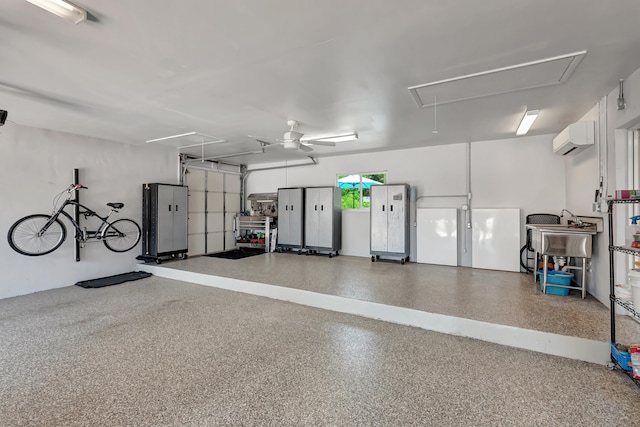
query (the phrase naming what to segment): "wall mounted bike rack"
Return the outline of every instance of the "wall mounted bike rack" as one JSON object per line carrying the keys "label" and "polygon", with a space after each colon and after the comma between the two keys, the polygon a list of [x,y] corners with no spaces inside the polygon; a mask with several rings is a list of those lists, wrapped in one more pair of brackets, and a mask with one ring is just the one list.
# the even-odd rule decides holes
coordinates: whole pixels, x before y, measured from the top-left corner
{"label": "wall mounted bike rack", "polygon": [[[78,262],[80,261],[80,243],[78,239],[74,238],[74,251],[75,261]],[[79,226],[80,223],[80,209],[78,205],[75,205],[73,215],[74,219]],[[73,184],[79,184],[79,169],[73,169]],[[79,202],[79,191],[74,191],[74,201]]]}

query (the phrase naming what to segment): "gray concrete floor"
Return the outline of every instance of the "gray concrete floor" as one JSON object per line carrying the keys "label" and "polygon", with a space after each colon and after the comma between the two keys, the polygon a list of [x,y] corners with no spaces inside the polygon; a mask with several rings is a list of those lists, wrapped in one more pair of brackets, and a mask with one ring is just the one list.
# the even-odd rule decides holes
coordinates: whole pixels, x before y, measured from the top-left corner
{"label": "gray concrete floor", "polygon": [[[0,422],[3,426],[172,425],[528,425],[640,425],[637,413],[640,390],[619,372],[610,372],[601,366],[413,328],[202,286],[154,277],[100,289],[85,289],[73,286],[0,301]],[[373,265],[382,274],[391,266]]]}
{"label": "gray concrete floor", "polygon": [[[570,296],[544,295],[539,288],[539,283],[533,284],[533,275],[518,273],[411,263],[401,265],[397,262],[372,262],[367,258],[342,256],[334,257],[297,255],[293,253],[271,253],[238,260],[219,259],[205,256],[164,263],[165,267],[293,288],[363,300],[435,313],[606,342],[610,342],[610,313],[608,308],[589,295],[583,301],[579,291],[572,290]],[[631,317],[617,316],[617,340],[626,343],[640,342],[640,326]]]}

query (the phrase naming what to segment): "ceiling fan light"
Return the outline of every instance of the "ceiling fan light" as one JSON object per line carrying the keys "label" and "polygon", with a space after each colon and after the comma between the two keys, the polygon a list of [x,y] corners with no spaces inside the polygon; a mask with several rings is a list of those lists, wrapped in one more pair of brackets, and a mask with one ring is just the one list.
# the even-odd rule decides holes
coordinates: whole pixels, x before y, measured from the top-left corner
{"label": "ceiling fan light", "polygon": [[521,120],[520,124],[516,132],[516,135],[519,136],[525,135],[529,130],[537,118],[539,114],[539,110],[528,110],[525,114]]}
{"label": "ceiling fan light", "polygon": [[282,143],[284,149],[290,150],[294,150],[298,148],[299,144],[298,141],[292,140],[287,140]]}
{"label": "ceiling fan light", "polygon": [[330,142],[344,142],[349,141],[358,140],[358,134],[356,133],[352,133],[350,134],[342,135],[324,138],[314,138],[313,141]]}
{"label": "ceiling fan light", "polygon": [[304,134],[300,132],[294,131],[296,130],[290,130],[292,131],[285,132],[283,138],[285,140],[300,140],[300,139]]}
{"label": "ceiling fan light", "polygon": [[86,20],[87,16],[87,11],[72,4],[64,0],[25,0],[47,11],[60,17],[68,20],[76,24]]}

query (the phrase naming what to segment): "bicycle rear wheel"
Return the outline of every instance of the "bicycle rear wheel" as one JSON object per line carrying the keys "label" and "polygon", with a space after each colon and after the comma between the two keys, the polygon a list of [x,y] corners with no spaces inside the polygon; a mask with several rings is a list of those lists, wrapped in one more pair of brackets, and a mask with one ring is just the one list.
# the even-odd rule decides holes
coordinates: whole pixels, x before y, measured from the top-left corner
{"label": "bicycle rear wheel", "polygon": [[52,252],[58,248],[64,241],[66,237],[66,228],[59,219],[55,219],[43,233],[42,229],[50,221],[51,215],[35,214],[23,218],[14,223],[9,230],[7,236],[10,247],[18,253],[29,256],[41,256]]}
{"label": "bicycle rear wheel", "polygon": [[102,238],[105,246],[110,250],[116,252],[125,252],[134,248],[140,240],[141,234],[141,230],[137,223],[128,219],[119,219],[110,224],[105,230]]}

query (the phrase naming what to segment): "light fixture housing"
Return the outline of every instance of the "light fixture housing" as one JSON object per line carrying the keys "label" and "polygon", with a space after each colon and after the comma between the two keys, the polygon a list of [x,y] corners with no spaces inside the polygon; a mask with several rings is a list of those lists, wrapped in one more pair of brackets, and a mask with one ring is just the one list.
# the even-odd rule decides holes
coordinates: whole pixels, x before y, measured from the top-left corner
{"label": "light fixture housing", "polygon": [[64,0],[25,0],[49,12],[77,24],[86,20],[87,18],[87,11]]}
{"label": "light fixture housing", "polygon": [[519,136],[525,135],[529,130],[537,118],[539,114],[539,110],[528,110],[524,115],[516,132],[516,135]]}
{"label": "light fixture housing", "polygon": [[358,140],[358,134],[356,133],[352,133],[350,134],[342,135],[323,138],[314,138],[308,141],[333,142],[337,143],[340,142],[344,142],[349,141]]}

